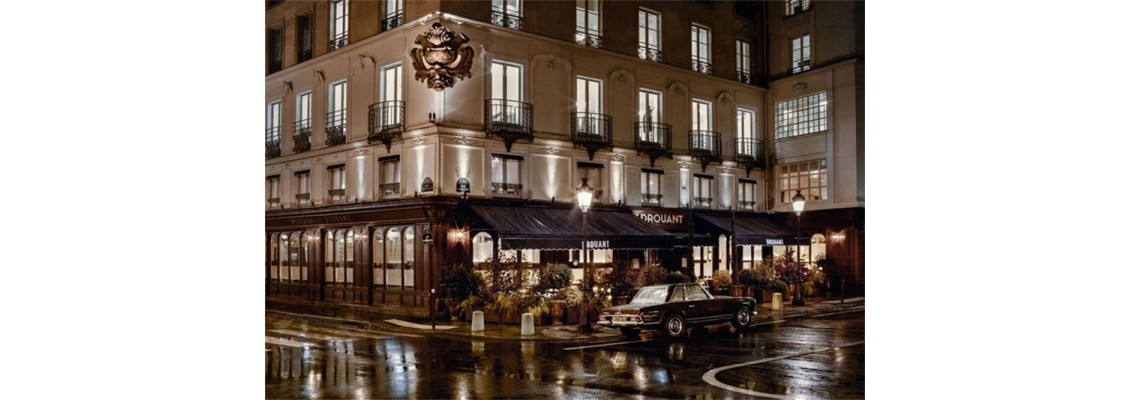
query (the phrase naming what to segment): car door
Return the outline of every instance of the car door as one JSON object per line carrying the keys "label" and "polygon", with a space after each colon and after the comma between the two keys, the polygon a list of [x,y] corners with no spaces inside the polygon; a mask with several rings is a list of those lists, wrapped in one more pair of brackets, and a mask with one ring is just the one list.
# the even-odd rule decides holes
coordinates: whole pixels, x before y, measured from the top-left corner
{"label": "car door", "polygon": [[719,302],[712,300],[702,287],[697,284],[685,285],[686,298],[688,303],[687,308],[694,311],[688,313],[688,320],[699,321],[704,321],[718,317],[722,312]]}

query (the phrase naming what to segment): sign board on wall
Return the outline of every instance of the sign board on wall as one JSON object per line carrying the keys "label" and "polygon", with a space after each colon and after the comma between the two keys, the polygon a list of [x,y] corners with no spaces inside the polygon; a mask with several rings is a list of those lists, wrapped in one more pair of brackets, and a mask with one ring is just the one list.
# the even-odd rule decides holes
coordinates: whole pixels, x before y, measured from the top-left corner
{"label": "sign board on wall", "polygon": [[421,184],[421,193],[427,193],[434,192],[434,183],[430,177],[425,177]]}
{"label": "sign board on wall", "polygon": [[689,212],[684,210],[641,209],[632,210],[634,215],[646,224],[659,228],[666,229],[685,229],[689,228]]}
{"label": "sign board on wall", "polygon": [[470,193],[470,183],[468,179],[464,177],[459,177],[456,183],[456,191],[459,193]]}

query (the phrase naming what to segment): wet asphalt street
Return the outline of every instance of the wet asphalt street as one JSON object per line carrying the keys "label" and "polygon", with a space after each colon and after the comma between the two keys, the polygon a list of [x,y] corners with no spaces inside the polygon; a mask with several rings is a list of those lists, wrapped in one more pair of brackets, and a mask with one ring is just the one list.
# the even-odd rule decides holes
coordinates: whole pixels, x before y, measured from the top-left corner
{"label": "wet asphalt street", "polygon": [[659,340],[607,341],[599,343],[561,343],[445,337],[358,329],[267,317],[265,350],[266,374],[265,397],[269,399],[387,398],[456,399],[481,398],[684,398],[707,399],[748,398],[829,399],[864,398],[864,311],[847,311],[751,327],[739,333],[730,333],[724,324],[681,341]]}

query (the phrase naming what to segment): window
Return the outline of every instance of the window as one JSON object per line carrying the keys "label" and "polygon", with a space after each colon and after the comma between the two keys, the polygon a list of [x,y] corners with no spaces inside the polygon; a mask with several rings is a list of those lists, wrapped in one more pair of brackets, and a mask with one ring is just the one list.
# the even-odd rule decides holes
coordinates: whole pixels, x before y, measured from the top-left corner
{"label": "window", "polygon": [[330,200],[333,202],[344,201],[345,199],[345,187],[346,181],[344,164],[337,165],[328,167],[329,189]]}
{"label": "window", "polygon": [[694,268],[696,268],[698,272],[696,277],[704,279],[712,276],[714,255],[714,246],[694,246],[693,252],[694,258]]}
{"label": "window", "polygon": [[811,55],[810,44],[810,35],[806,34],[802,37],[792,39],[792,72],[797,73],[809,70],[810,68]]}
{"label": "window", "polygon": [[779,139],[807,134],[826,130],[827,109],[826,92],[822,92],[783,101],[777,103],[776,128],[776,138]]}
{"label": "window", "polygon": [[760,161],[762,156],[761,146],[756,137],[755,116],[753,111],[741,108],[737,108],[737,113],[735,137],[736,137],[735,148],[735,156],[746,156],[745,160],[750,161]]}
{"label": "window", "polygon": [[269,209],[274,209],[280,207],[279,188],[279,175],[274,175],[266,178],[266,196]]}
{"label": "window", "polygon": [[490,111],[492,122],[507,124],[512,124],[516,126],[525,126],[530,122],[525,120],[525,110],[520,104],[523,92],[522,77],[522,66],[496,61],[491,64],[491,98],[498,101],[492,102]]}
{"label": "window", "polygon": [[402,24],[403,22],[403,0],[385,0],[385,17],[382,23],[382,31],[388,31]]}
{"label": "window", "polygon": [[521,163],[524,157],[502,154],[494,154],[492,158],[492,193],[499,195],[509,195],[516,196],[520,195],[522,190],[521,177]]}
{"label": "window", "polygon": [[780,166],[780,181],[779,185],[780,191],[780,204],[790,204],[798,189],[808,202],[828,199],[827,174],[827,164],[825,159],[820,160],[804,162]]}
{"label": "window", "polygon": [[400,182],[400,156],[390,156],[379,159],[380,177],[380,188],[383,198],[395,198],[399,197],[401,189]]}
{"label": "window", "polygon": [[751,210],[755,209],[756,202],[755,201],[755,197],[756,181],[753,180],[739,179],[737,192],[738,198],[738,209]]}
{"label": "window", "polygon": [[280,27],[279,29],[270,29],[268,33],[268,58],[269,62],[268,69],[269,74],[282,70],[282,64],[283,31]]}
{"label": "window", "polygon": [[660,37],[660,18],[658,13],[640,8],[639,13],[639,22],[638,35],[639,49],[638,53],[639,58],[658,62],[662,60]]}
{"label": "window", "polygon": [[309,170],[299,171],[295,173],[296,201],[297,199],[299,205],[310,204],[310,187]]}
{"label": "window", "polygon": [[295,118],[295,133],[296,135],[303,131],[309,134],[311,119],[311,91],[307,91],[297,95],[295,101],[295,109],[296,113]]}
{"label": "window", "polygon": [[826,238],[823,234],[817,233],[811,237],[809,249],[810,248],[811,257],[809,259],[814,262],[809,265],[809,268],[816,268],[815,261],[821,260],[826,258]]}
{"label": "window", "polygon": [[266,112],[267,119],[266,122],[266,141],[268,145],[274,144],[276,145],[280,142],[281,119],[281,101],[273,101],[268,104]]}
{"label": "window", "polygon": [[736,44],[737,64],[737,80],[744,83],[752,83],[751,50],[751,46],[749,42],[742,40],[737,40]]}
{"label": "window", "polygon": [[348,0],[331,0],[330,5],[330,35],[329,50],[331,51],[343,47],[348,44],[349,17]]}
{"label": "window", "polygon": [[707,131],[713,131],[712,118],[712,105],[710,102],[702,100],[694,99],[692,102],[692,119],[691,130]]}
{"label": "window", "polygon": [[327,230],[325,242],[325,283],[338,285],[354,283],[354,248],[355,234],[352,229]]}
{"label": "window", "polygon": [[602,42],[600,34],[600,9],[599,0],[577,0],[576,13],[576,32],[575,39],[577,44],[598,48],[602,47]]}
{"label": "window", "polygon": [[693,205],[697,207],[710,207],[713,199],[712,197],[714,182],[713,176],[707,175],[695,174],[693,180]]}
{"label": "window", "polygon": [[480,232],[475,235],[472,240],[473,259],[473,263],[477,264],[490,261],[493,258],[494,244],[493,238],[489,234],[484,232]]}
{"label": "window", "polygon": [[311,242],[312,237],[317,235],[312,231],[296,231],[292,232],[275,233],[271,235],[270,246],[270,280],[277,282],[306,282],[310,279],[308,275],[309,260],[308,251],[305,245]]}
{"label": "window", "polygon": [[379,228],[373,231],[372,252],[373,286],[376,288],[384,288],[386,281],[386,273],[384,252],[385,248],[385,234],[384,230]]}
{"label": "window", "polygon": [[692,25],[691,36],[692,43],[691,50],[691,66],[693,71],[709,74],[712,72],[710,52],[710,32],[708,28],[697,25]]}
{"label": "window", "polygon": [[347,82],[343,80],[331,84],[329,89],[328,98],[329,112],[327,113],[326,122],[328,139],[327,140],[328,144],[339,144],[344,143],[346,132],[347,89]]}
{"label": "window", "polygon": [[641,169],[641,202],[644,204],[658,205],[663,197],[661,193],[663,170],[645,169]]}
{"label": "window", "polygon": [[639,121],[646,123],[639,132],[641,141],[656,143],[660,142],[660,133],[657,125],[662,121],[662,104],[661,102],[662,96],[660,92],[643,89],[639,89],[638,98]]}
{"label": "window", "polygon": [[807,10],[810,8],[810,0],[786,0],[786,16],[794,15]]}
{"label": "window", "polygon": [[312,20],[310,15],[302,15],[297,17],[297,29],[298,33],[297,44],[297,59],[299,63],[308,60],[312,58],[312,47],[313,35],[312,31],[313,27]]}
{"label": "window", "polygon": [[587,179],[587,183],[592,189],[593,196],[592,203],[599,203],[602,195],[602,191],[603,187],[601,178],[603,169],[603,164],[586,162],[577,162],[578,178],[575,187],[580,187],[582,184],[582,179]]}
{"label": "window", "polygon": [[411,226],[404,229],[403,268],[403,276],[402,280],[404,289],[414,289],[414,275],[415,253],[415,243],[414,230]]}
{"label": "window", "polygon": [[402,65],[398,63],[397,64],[384,67],[382,73],[382,83],[381,101],[398,101],[402,100],[402,94],[403,90],[402,85]]}
{"label": "window", "polygon": [[371,105],[370,110],[371,117],[376,119],[375,123],[379,131],[392,127],[402,126],[404,115],[404,105],[402,101],[403,96],[402,77],[402,64],[398,64],[387,66],[382,69],[381,80],[380,104],[374,109]]}
{"label": "window", "polygon": [[753,139],[756,137],[755,132],[755,119],[753,111],[745,109],[739,108],[737,110],[737,129],[736,136],[740,139]]}
{"label": "window", "polygon": [[577,77],[576,82],[576,108],[577,112],[602,114],[602,82],[596,79],[583,77]]}
{"label": "window", "polygon": [[492,0],[492,22],[493,24],[519,30],[523,29],[521,2],[520,0]]}

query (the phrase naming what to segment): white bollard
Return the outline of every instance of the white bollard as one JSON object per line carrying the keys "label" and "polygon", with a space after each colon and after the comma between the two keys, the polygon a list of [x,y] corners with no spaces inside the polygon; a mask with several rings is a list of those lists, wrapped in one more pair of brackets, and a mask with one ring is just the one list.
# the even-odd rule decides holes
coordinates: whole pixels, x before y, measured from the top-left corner
{"label": "white bollard", "polygon": [[783,303],[782,297],[782,293],[773,293],[771,308],[773,310],[781,310]]}
{"label": "white bollard", "polygon": [[473,313],[471,329],[472,332],[481,332],[485,330],[484,315],[483,311],[474,311]]}
{"label": "white bollard", "polygon": [[535,334],[534,323],[534,317],[532,313],[523,313],[522,316],[521,335],[526,336]]}

